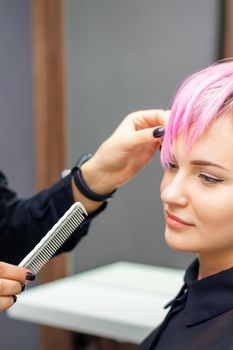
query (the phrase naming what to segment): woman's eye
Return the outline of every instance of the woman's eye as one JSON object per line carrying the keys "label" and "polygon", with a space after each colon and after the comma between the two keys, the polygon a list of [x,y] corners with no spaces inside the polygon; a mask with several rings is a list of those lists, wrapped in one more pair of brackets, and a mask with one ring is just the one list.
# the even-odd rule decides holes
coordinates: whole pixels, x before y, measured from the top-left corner
{"label": "woman's eye", "polygon": [[174,170],[173,169],[175,170],[179,168],[178,167],[176,163],[169,162],[168,165],[168,167],[166,168]]}
{"label": "woman's eye", "polygon": [[214,184],[224,181],[221,179],[210,176],[206,174],[201,173],[200,175],[199,173],[199,176],[203,182],[203,183],[208,184]]}

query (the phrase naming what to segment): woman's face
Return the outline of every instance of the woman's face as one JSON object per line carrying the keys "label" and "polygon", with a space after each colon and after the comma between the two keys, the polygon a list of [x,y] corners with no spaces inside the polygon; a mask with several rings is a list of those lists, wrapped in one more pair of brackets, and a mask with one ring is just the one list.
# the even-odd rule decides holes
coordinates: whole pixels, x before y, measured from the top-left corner
{"label": "woman's face", "polygon": [[161,186],[161,197],[164,207],[166,221],[165,238],[168,245],[174,249],[199,253],[233,253],[233,120],[228,116],[219,119],[195,142],[190,151],[186,152],[182,137],[178,137],[173,146],[173,155],[174,159],[170,165],[165,171]]}

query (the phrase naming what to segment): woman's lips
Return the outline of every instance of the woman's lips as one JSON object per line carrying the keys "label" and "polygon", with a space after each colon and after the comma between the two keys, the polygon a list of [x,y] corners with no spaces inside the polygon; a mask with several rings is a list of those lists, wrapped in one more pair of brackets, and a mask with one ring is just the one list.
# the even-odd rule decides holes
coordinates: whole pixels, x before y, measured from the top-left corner
{"label": "woman's lips", "polygon": [[194,225],[187,222],[178,217],[171,214],[167,211],[165,211],[166,215],[166,221],[169,226],[173,228],[186,228]]}

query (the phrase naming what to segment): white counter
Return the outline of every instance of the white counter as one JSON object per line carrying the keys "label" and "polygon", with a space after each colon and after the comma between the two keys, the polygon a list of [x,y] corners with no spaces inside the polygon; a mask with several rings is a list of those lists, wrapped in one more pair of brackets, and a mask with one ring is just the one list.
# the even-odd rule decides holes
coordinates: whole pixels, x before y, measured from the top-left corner
{"label": "white counter", "polygon": [[180,270],[126,262],[119,262],[83,273],[29,289],[20,295],[15,305],[7,312],[10,317],[40,324],[53,326],[121,341],[139,343],[162,321],[167,311],[162,308],[167,302],[175,296],[181,286],[184,272]]}

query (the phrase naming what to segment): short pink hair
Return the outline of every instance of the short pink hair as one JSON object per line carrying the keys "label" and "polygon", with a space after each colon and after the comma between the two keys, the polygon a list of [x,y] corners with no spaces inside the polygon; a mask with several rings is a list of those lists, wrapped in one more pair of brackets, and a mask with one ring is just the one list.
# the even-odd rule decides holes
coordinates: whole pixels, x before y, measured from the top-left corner
{"label": "short pink hair", "polygon": [[[167,166],[172,161],[172,144],[181,131],[188,149],[192,146],[193,142],[202,134],[215,119],[228,112],[233,110],[233,61],[223,61],[212,65],[192,75],[183,82],[177,92],[174,99],[168,124],[166,128],[161,151],[161,161],[163,166]],[[192,128],[189,135],[190,125]]]}

